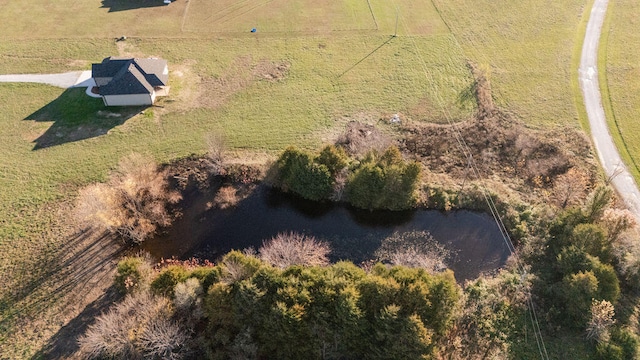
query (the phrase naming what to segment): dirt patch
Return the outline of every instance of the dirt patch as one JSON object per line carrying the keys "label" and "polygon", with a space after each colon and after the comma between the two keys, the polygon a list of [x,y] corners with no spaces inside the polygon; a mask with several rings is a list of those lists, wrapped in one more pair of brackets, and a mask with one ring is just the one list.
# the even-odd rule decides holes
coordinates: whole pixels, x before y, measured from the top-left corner
{"label": "dirt patch", "polygon": [[[401,131],[403,135],[399,143],[400,149],[423,163],[430,172],[444,174],[454,179],[464,179],[477,176],[486,179],[495,179],[526,195],[534,193],[530,190],[542,189],[546,195],[560,187],[558,183],[576,176],[564,176],[572,169],[572,174],[579,173],[581,178],[586,178],[585,190],[596,180],[597,166],[594,162],[589,140],[583,133],[573,128],[567,128],[545,131],[528,128],[514,117],[498,108],[493,103],[490,81],[485,71],[470,63],[469,68],[474,76],[474,82],[462,96],[475,101],[477,106],[477,112],[470,120],[448,125],[417,123],[404,124]],[[471,161],[475,166],[474,170],[470,165]],[[479,174],[474,174],[476,168]]]}
{"label": "dirt patch", "polygon": [[262,79],[270,81],[277,81],[281,80],[285,78],[290,68],[290,64],[285,62],[274,62],[266,60],[262,60],[254,67],[252,72],[254,79]]}
{"label": "dirt patch", "polygon": [[352,121],[347,124],[346,130],[343,135],[337,139],[336,144],[341,146],[351,155],[362,155],[372,150],[376,150],[380,152],[384,151],[392,142],[391,138],[382,133],[380,130],[373,125],[369,124],[365,124],[357,121]]}
{"label": "dirt patch", "polygon": [[173,188],[182,191],[191,186],[195,186],[201,189],[205,189],[208,188],[211,182],[211,178],[210,165],[206,158],[201,157],[194,156],[178,159],[170,163],[163,166],[162,170],[167,170],[169,179],[173,179],[171,186]]}
{"label": "dirt patch", "polygon": [[200,94],[197,101],[197,106],[208,108],[217,108],[227,102],[233,95],[246,88],[257,81],[263,80],[268,81],[280,81],[284,79],[288,73],[290,66],[287,62],[275,62],[267,60],[261,60],[255,63],[249,55],[237,58],[226,71],[221,76],[217,77],[202,78],[199,82]]}

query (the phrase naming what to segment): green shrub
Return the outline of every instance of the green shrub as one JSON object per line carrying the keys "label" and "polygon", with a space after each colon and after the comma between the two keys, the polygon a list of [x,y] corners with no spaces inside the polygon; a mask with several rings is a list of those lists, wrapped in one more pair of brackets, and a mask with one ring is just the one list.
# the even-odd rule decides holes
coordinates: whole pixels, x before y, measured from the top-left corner
{"label": "green shrub", "polygon": [[155,278],[151,284],[151,288],[153,292],[157,294],[161,294],[167,296],[172,296],[174,288],[177,284],[186,280],[189,276],[188,272],[183,266],[175,265],[171,265],[161,271],[159,275]]}
{"label": "green shrub", "polygon": [[348,157],[346,153],[342,147],[337,147],[333,145],[328,145],[323,149],[315,160],[316,163],[326,166],[330,173],[332,177],[333,177],[348,165]]}
{"label": "green shrub", "polygon": [[233,283],[253,276],[264,264],[258,259],[254,257],[246,255],[238,251],[231,251],[223,257],[220,263],[220,281],[227,283]]}
{"label": "green shrub", "polygon": [[620,290],[619,281],[612,265],[602,263],[596,259],[593,259],[592,264],[592,271],[598,280],[598,299],[606,300],[614,304],[616,303],[620,295]]}
{"label": "green shrub", "polygon": [[599,343],[596,348],[596,354],[598,359],[607,360],[617,360],[638,359],[638,347],[640,344],[636,335],[635,335],[629,330],[621,328],[614,328],[611,332],[611,336],[608,342]]}
{"label": "green shrub", "polygon": [[306,199],[317,201],[326,199],[330,196],[333,189],[333,178],[327,166],[314,162],[311,155],[290,147],[281,155],[276,164],[277,168],[276,185],[285,192],[292,192]]}
{"label": "green shrub", "polygon": [[198,279],[202,286],[204,292],[206,292],[212,284],[216,283],[220,278],[220,270],[218,267],[210,266],[200,266],[190,272],[189,277],[193,277]]}
{"label": "green shrub", "polygon": [[145,257],[137,256],[133,257],[126,257],[118,262],[114,284],[118,290],[124,293],[130,293],[138,290],[147,288],[149,279],[152,271],[152,267],[149,259]]}
{"label": "green shrub", "polygon": [[614,344],[608,343],[597,344],[596,350],[596,354],[598,359],[603,360],[624,360],[628,359],[623,356],[623,352],[622,348]]}
{"label": "green shrub", "polygon": [[631,331],[627,329],[623,328],[615,328],[611,333],[610,343],[614,343],[618,345],[622,350],[624,359],[637,359],[639,354],[640,341],[638,340],[638,336]]}
{"label": "green shrub", "polygon": [[370,153],[360,164],[349,177],[346,190],[348,202],[357,207],[372,210],[376,209],[397,210],[403,210],[415,206],[415,195],[420,177],[421,167],[417,162],[404,162],[399,151],[396,147],[390,147],[380,156],[374,152]]}
{"label": "green shrub", "polygon": [[592,299],[598,298],[598,279],[592,271],[586,271],[566,276],[562,281],[561,290],[563,294],[562,300],[565,310],[565,319],[569,325],[579,328],[584,328],[589,320],[590,311]]}
{"label": "green shrub", "polygon": [[599,225],[593,224],[578,224],[574,228],[570,238],[571,244],[585,250],[589,254],[596,257],[605,262],[609,262],[611,259],[611,253],[605,232]]}
{"label": "green shrub", "polygon": [[452,209],[455,205],[455,200],[454,195],[444,189],[432,187],[431,185],[427,185],[424,189],[426,196],[426,205],[430,208],[448,211]]}
{"label": "green shrub", "polygon": [[367,163],[362,165],[353,173],[349,179],[346,191],[349,202],[356,207],[367,209],[375,209],[379,206],[381,197],[383,196],[384,184],[385,182],[383,169],[371,163]]}

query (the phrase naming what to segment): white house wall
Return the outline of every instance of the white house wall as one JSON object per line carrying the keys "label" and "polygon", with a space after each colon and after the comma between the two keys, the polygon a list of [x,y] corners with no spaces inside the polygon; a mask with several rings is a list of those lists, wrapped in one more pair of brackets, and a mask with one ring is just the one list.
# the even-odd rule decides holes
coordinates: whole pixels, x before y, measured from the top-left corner
{"label": "white house wall", "polygon": [[107,95],[103,96],[103,100],[106,106],[130,106],[149,105],[153,105],[153,97],[149,94],[133,94],[129,95]]}

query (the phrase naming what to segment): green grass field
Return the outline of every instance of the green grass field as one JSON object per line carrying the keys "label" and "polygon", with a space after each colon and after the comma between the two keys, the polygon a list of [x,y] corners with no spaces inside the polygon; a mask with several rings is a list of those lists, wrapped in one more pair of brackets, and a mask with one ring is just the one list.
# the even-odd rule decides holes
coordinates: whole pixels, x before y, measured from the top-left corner
{"label": "green grass field", "polygon": [[[470,60],[490,69],[496,102],[531,126],[579,125],[571,84],[571,62],[585,3],[576,0],[480,1],[460,0],[417,3],[405,0],[387,2],[346,0],[340,1],[276,0],[251,3],[244,1],[179,0],[169,6],[154,6],[161,1],[142,0],[135,9],[128,0],[90,0],[63,3],[35,0],[19,3],[0,0],[3,32],[0,36],[0,73],[44,73],[88,69],[91,63],[111,55],[161,56],[170,62],[172,93],[157,106],[134,116],[126,109],[104,109],[100,102],[83,96],[82,90],[66,90],[35,84],[0,84],[0,229],[0,281],[9,291],[0,294],[0,358],[29,358],[63,325],[54,319],[65,310],[55,306],[57,299],[47,297],[46,266],[56,259],[65,240],[64,219],[58,219],[60,204],[69,204],[81,186],[104,179],[122,156],[134,151],[153,154],[160,162],[204,151],[204,136],[212,132],[224,134],[232,152],[273,155],[290,145],[313,149],[334,138],[349,118],[377,120],[399,112],[413,121],[442,122],[467,118],[474,109],[458,107],[458,95],[473,82],[466,62]],[[99,116],[98,111],[120,112],[126,121]],[[265,77],[280,65],[288,69],[275,78]],[[126,34],[128,41],[116,43],[113,39]],[[46,147],[34,150],[36,143],[44,141]]]}
{"label": "green grass field", "polygon": [[599,61],[601,88],[603,100],[611,133],[622,157],[638,183],[640,183],[640,124],[637,120],[640,116],[640,64],[638,60],[638,51],[640,51],[640,35],[637,31],[637,26],[640,21],[640,6],[637,2],[624,0],[610,2],[607,20],[603,29],[603,36],[601,44]]}
{"label": "green grass field", "polygon": [[494,1],[485,0],[475,1],[468,0],[456,1],[434,0],[468,57],[479,64],[489,67],[494,97],[497,104],[514,113],[526,123],[533,126],[577,125],[578,115],[570,86],[570,80],[573,70],[571,61],[575,46],[580,46],[582,40],[575,35],[579,30],[584,7],[587,2],[578,0],[551,1],[528,0],[515,2],[506,0]]}

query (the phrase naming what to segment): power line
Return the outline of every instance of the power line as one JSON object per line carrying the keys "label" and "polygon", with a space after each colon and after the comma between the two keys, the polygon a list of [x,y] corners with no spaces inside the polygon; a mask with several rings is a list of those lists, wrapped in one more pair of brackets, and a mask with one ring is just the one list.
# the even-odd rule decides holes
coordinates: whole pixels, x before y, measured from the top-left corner
{"label": "power line", "polygon": [[[437,90],[433,76],[429,72],[428,68],[420,50],[414,38],[410,37],[421,63],[424,74],[427,81],[431,80],[433,93],[437,100],[438,105],[446,118],[449,125],[454,131],[454,136],[459,147],[468,162],[469,166],[480,182],[483,196],[495,221],[498,226],[504,241],[511,254],[515,257],[517,269],[521,272],[523,277],[526,276],[526,270],[522,264],[519,256],[495,204],[491,196],[481,180],[480,172],[474,159],[470,148],[460,131],[454,123]],[[541,358],[548,360],[549,358],[539,324],[539,322],[531,294],[528,290],[526,293],[527,301],[527,305],[539,353]],[[409,33],[406,23],[402,21],[405,33]],[[396,34],[397,36],[397,24],[398,20],[396,20]],[[396,19],[399,16],[397,10]],[[394,0],[394,5],[398,8]]]}

